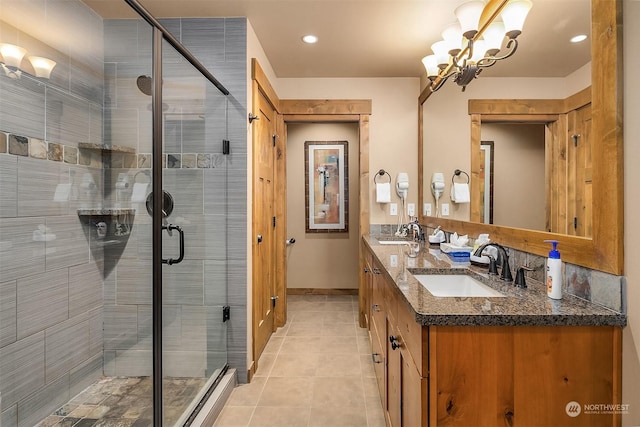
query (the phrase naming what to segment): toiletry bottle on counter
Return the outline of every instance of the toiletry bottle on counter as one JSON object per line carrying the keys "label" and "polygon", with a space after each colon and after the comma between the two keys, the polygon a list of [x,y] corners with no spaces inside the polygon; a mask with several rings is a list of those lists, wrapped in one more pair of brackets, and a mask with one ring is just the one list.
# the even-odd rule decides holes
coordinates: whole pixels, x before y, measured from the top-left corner
{"label": "toiletry bottle on counter", "polygon": [[547,295],[553,299],[562,299],[562,264],[559,251],[557,249],[558,242],[554,240],[545,240],[545,242],[552,243],[553,247],[549,254],[547,261],[546,274],[546,281]]}

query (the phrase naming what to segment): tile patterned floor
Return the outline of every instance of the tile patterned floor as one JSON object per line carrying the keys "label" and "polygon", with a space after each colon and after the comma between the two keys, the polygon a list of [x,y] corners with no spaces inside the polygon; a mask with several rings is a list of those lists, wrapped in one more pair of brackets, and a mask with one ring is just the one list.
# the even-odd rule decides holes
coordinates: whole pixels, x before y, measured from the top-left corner
{"label": "tile patterned floor", "polygon": [[288,322],[272,336],[260,359],[257,371],[251,383],[236,387],[215,424],[216,427],[251,427],[255,426],[302,427],[385,427],[385,421],[372,363],[370,346],[367,329],[358,328],[358,296],[338,295],[290,295],[288,299]]}
{"label": "tile patterned floor", "polygon": [[[105,377],[89,387],[40,423],[38,427],[143,427],[152,426],[152,382],[150,377]],[[174,424],[206,383],[206,379],[200,378],[171,378],[163,381],[163,387],[165,406],[165,420],[164,425],[170,426]]]}

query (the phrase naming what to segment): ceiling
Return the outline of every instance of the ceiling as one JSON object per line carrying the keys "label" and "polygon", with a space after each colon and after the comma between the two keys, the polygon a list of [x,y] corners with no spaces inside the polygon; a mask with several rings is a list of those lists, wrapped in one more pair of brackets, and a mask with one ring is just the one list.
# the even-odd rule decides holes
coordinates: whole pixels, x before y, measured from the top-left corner
{"label": "ceiling", "polygon": [[[326,77],[420,77],[425,73],[420,59],[431,53],[429,45],[441,39],[440,34],[446,25],[455,21],[454,9],[465,0],[139,0],[156,18],[183,17],[224,17],[247,16],[278,78]],[[569,43],[569,38],[577,34],[590,34],[590,0],[533,0],[534,4],[525,24],[517,53],[511,58],[483,71],[483,75],[505,77],[564,77],[590,61],[589,40],[578,44]],[[130,18],[135,16],[123,0],[82,0],[105,18]],[[300,37],[310,33],[317,35],[320,41],[314,45],[303,44]]]}

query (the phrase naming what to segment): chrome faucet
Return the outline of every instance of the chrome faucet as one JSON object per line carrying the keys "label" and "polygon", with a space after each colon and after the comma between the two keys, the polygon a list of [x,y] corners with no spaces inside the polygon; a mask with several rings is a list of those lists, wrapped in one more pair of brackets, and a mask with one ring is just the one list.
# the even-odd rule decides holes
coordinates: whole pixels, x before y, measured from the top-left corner
{"label": "chrome faucet", "polygon": [[[483,251],[490,246],[495,247],[498,251],[499,258],[498,259],[501,263],[501,280],[508,282],[513,282],[513,277],[509,265],[509,261],[508,254],[506,248],[499,244],[495,243],[486,243],[478,248],[475,252],[474,255],[478,257],[482,256]],[[491,264],[496,262],[493,259],[490,263],[490,273],[495,273],[495,264],[493,264],[494,268],[492,270]]]}
{"label": "chrome faucet", "polygon": [[414,221],[410,222],[407,226],[408,232],[412,232],[414,241],[423,241],[425,240],[425,236],[422,227],[418,222],[418,221],[417,217]]}

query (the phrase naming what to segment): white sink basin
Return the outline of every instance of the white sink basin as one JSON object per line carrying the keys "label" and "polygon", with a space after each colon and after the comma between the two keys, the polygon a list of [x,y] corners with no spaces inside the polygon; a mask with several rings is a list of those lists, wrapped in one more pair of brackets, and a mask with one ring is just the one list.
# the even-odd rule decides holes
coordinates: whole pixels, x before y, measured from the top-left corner
{"label": "white sink basin", "polygon": [[506,296],[488,286],[467,275],[461,274],[459,275],[415,275],[414,277],[433,295],[437,297],[504,297]]}

